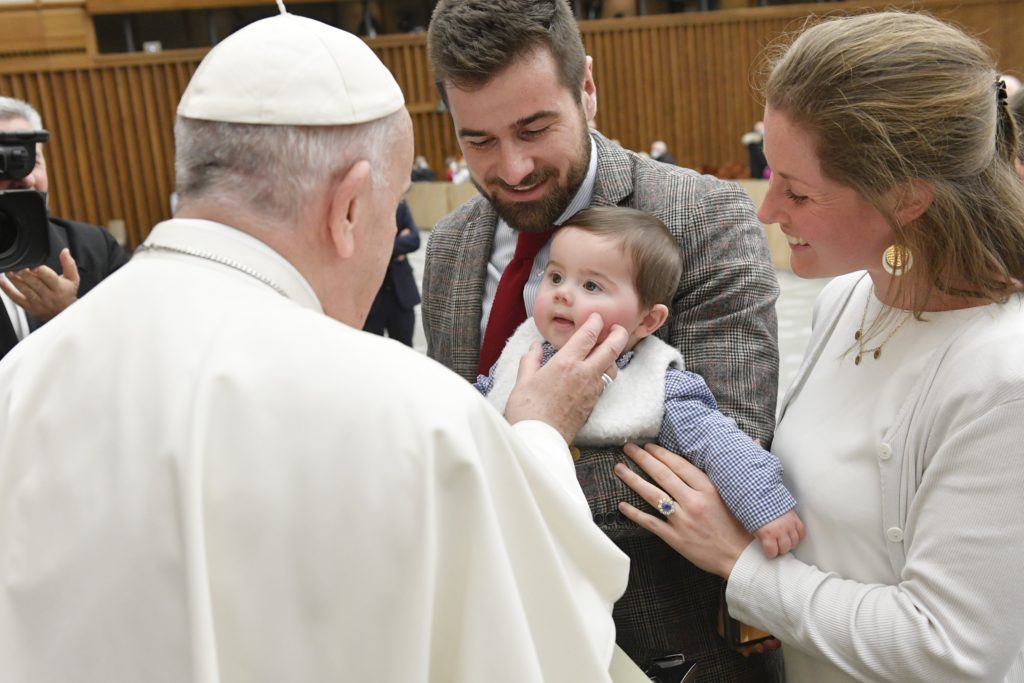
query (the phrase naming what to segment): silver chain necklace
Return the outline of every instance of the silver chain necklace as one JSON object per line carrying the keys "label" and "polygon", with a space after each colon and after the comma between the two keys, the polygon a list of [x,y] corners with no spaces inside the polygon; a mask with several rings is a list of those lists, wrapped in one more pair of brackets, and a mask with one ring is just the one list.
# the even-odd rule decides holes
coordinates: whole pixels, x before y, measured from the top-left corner
{"label": "silver chain necklace", "polygon": [[223,265],[248,275],[272,288],[285,298],[289,298],[287,292],[273,280],[249,267],[216,254],[193,249],[146,243],[137,247],[136,252],[157,251],[176,253],[210,261]]}

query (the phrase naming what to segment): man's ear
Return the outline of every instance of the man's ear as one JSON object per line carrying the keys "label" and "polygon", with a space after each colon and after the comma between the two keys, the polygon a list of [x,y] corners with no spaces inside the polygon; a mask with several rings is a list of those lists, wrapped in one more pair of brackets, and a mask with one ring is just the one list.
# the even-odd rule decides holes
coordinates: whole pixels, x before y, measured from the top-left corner
{"label": "man's ear", "polygon": [[648,312],[634,331],[632,336],[637,340],[645,338],[660,328],[667,320],[669,313],[667,306],[663,304],[655,304]]}
{"label": "man's ear", "polygon": [[593,58],[588,55],[585,59],[585,63],[584,78],[582,86],[581,101],[583,109],[588,125],[592,123],[596,115],[597,109],[597,101],[596,86],[593,76]]}
{"label": "man's ear", "polygon": [[934,201],[934,192],[931,184],[923,180],[917,179],[909,182],[898,191],[895,208],[896,215],[901,224],[905,225],[917,219],[924,214]]}
{"label": "man's ear", "polygon": [[371,170],[368,160],[359,160],[333,183],[329,199],[327,228],[329,240],[336,254],[343,259],[349,259],[355,252],[356,244],[355,233],[362,219],[365,202],[371,189]]}

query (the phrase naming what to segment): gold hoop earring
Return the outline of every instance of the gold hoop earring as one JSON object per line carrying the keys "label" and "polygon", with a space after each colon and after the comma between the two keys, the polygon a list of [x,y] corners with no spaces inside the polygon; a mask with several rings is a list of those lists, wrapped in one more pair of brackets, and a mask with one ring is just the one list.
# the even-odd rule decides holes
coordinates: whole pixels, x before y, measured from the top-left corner
{"label": "gold hoop earring", "polygon": [[891,275],[897,277],[904,275],[911,269],[913,262],[912,254],[908,247],[900,245],[892,244],[883,252],[882,261],[883,268]]}

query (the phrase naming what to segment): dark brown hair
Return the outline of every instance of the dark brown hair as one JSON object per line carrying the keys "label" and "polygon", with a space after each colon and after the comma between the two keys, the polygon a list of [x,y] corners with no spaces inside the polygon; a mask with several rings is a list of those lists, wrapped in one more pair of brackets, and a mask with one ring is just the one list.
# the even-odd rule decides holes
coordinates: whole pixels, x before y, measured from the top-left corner
{"label": "dark brown hair", "polygon": [[427,39],[428,53],[441,96],[447,101],[444,87],[448,82],[461,89],[472,89],[482,86],[518,59],[543,47],[551,52],[557,66],[559,80],[580,102],[586,56],[577,23],[567,0],[440,0],[435,7],[429,26]]}
{"label": "dark brown hair", "polygon": [[[955,27],[924,14],[889,11],[828,19],[809,28],[787,46],[777,48],[764,89],[765,102],[811,132],[815,139],[818,160],[826,177],[851,188],[888,218],[896,244],[911,249],[914,266],[894,283],[903,306],[920,315],[935,292],[1004,302],[1024,278],[1024,186],[1014,172],[1012,160],[1016,151],[1016,129],[1004,100],[999,99],[994,62],[985,46]],[[920,218],[901,225],[890,203],[914,181],[924,181],[933,193],[933,202]]]}
{"label": "dark brown hair", "polygon": [[633,281],[640,303],[643,307],[650,307],[656,304],[664,304],[670,308],[682,274],[683,264],[678,244],[664,223],[652,214],[626,207],[593,207],[577,212],[563,224],[563,228],[575,228],[585,232],[616,241],[624,256],[631,259]]}

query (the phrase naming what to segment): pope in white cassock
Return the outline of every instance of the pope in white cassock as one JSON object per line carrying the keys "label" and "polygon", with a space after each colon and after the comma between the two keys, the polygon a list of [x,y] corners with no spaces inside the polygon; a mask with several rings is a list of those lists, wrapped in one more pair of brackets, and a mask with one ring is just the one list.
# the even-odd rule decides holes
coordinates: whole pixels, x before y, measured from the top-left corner
{"label": "pope in white cassock", "polygon": [[615,633],[609,610],[626,585],[627,560],[592,523],[566,445],[600,394],[601,378],[626,340],[620,329],[596,348],[596,317],[561,360],[539,368],[539,355],[524,365],[519,393],[503,418],[458,376],[400,344],[359,331],[393,249],[395,207],[408,184],[412,157],[412,127],[397,83],[362,40],[333,27],[283,13],[240,30],[213,49],[200,65],[179,105],[176,131],[178,213],[154,229],[131,263],[19,346],[0,365],[0,679],[6,683],[95,683],[273,681],[588,683],[607,680]]}

